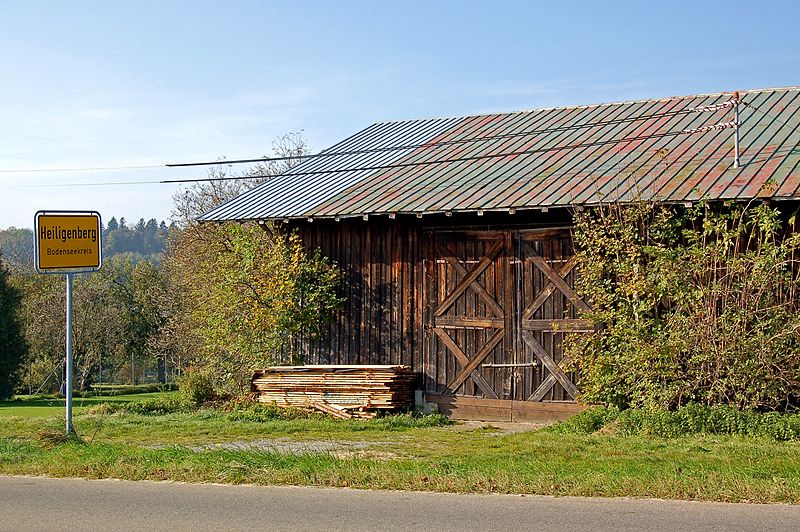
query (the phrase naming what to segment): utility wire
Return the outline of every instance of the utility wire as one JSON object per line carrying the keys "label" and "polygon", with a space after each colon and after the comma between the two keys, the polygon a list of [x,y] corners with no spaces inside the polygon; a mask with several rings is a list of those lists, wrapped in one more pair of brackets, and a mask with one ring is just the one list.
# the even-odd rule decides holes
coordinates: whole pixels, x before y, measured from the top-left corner
{"label": "utility wire", "polygon": [[728,122],[687,130],[672,131],[640,136],[559,146],[548,148],[544,148],[489,154],[424,161],[416,161],[379,165],[321,170],[297,171],[271,175],[255,175],[208,178],[164,180],[159,183],[206,182],[228,180],[242,180],[258,178],[292,177],[297,176],[391,169],[461,162],[535,154],[613,144],[629,143],[635,141],[714,131],[733,127],[733,122]]}
{"label": "utility wire", "polygon": [[0,185],[0,188],[35,188],[58,187],[79,187],[83,186],[88,187],[92,186],[101,187],[105,186],[132,185],[142,185],[159,184],[162,182],[150,180],[148,181],[119,181],[105,182],[83,183],[49,183],[43,184],[39,183],[29,184],[22,184]]}
{"label": "utility wire", "polygon": [[[615,139],[509,152],[400,163],[323,170],[289,171],[285,173],[182,179],[151,181],[130,181],[99,183],[73,183],[17,185],[0,185],[0,187],[59,187],[137,185],[189,183],[268,178],[392,169],[479,160],[584,148],[604,145],[629,143],[642,140],[661,138],[686,134],[702,133],[732,127],[733,122],[725,122],[697,128],[672,131]],[[184,163],[166,166],[170,167],[185,166],[196,166],[212,164],[231,164],[242,162],[284,161],[335,155],[354,155],[366,153],[393,151],[423,147],[427,148],[436,146],[524,136],[535,134],[574,130],[589,127],[610,125],[648,119],[700,112],[715,111],[731,107],[735,101],[731,100],[719,104],[623,118],[521,132],[448,141],[437,143],[419,144],[360,150],[336,152],[326,152],[304,156],[298,155],[229,161],[218,161],[211,163]],[[110,168],[158,168],[162,166],[150,165],[138,167],[107,167]],[[755,108],[753,104],[745,104]],[[759,110],[762,114],[769,115]]]}
{"label": "utility wire", "polygon": [[[629,167],[637,158],[631,159],[628,158],[616,161],[610,161],[601,164],[588,170],[582,167],[570,170],[553,173],[548,175],[548,179],[557,179],[585,173],[592,174],[597,174],[611,171],[620,166]],[[414,188],[415,191],[424,192],[435,192],[454,188],[452,184],[438,184],[436,185],[430,185],[418,186]],[[666,163],[664,160],[659,159],[644,163],[636,169],[639,172],[646,172],[662,166]],[[668,164],[672,165],[677,164],[683,164],[694,159],[692,155],[684,154],[678,157],[670,159]],[[88,184],[77,183],[72,185],[29,185],[33,187],[40,186],[44,187],[51,186],[79,186]],[[131,184],[159,184],[162,182],[152,181],[142,181],[138,182],[131,182]],[[709,161],[722,160],[728,156],[723,154],[709,159]],[[246,179],[247,177],[242,178],[216,178],[212,180],[239,179]],[[113,182],[108,185],[127,184],[127,183]],[[249,176],[253,178],[264,177],[273,177],[275,176]],[[647,156],[647,154],[641,154],[637,157]],[[393,187],[390,192],[398,189]],[[652,159],[652,154],[647,158]]]}
{"label": "utility wire", "polygon": [[186,167],[263,162],[273,162],[288,161],[300,159],[306,160],[325,157],[360,155],[415,149],[465,144],[490,140],[500,140],[542,134],[556,133],[581,129],[628,123],[656,118],[670,117],[699,112],[715,111],[731,107],[733,100],[724,103],[650,114],[562,126],[558,126],[518,132],[473,137],[428,143],[403,145],[386,147],[339,151],[324,151],[314,154],[256,158],[225,161],[216,161],[181,163],[167,163],[166,167]]}
{"label": "utility wire", "polygon": [[760,109],[760,107],[752,103],[741,101],[742,104],[746,106],[751,108],[781,125],[785,127],[793,133],[798,129],[790,125],[786,122],[772,115],[767,112]]}
{"label": "utility wire", "polygon": [[17,169],[0,169],[0,173],[28,173],[104,171],[188,167],[238,164],[262,162],[281,162],[330,157],[359,155],[464,144],[562,132],[629,123],[651,119],[671,117],[698,112],[716,111],[730,107],[732,100],[718,104],[687,108],[670,111],[576,124],[543,128],[526,131],[479,136],[435,142],[410,144],[376,148],[367,148],[358,150],[324,151],[314,154],[297,154],[285,156],[268,156],[256,158],[182,163],[172,163],[153,165],[135,165],[92,167]]}
{"label": "utility wire", "polygon": [[158,165],[145,165],[123,166],[91,167],[69,168],[23,169],[0,169],[0,173],[35,173],[58,172],[77,172],[100,171],[127,170],[163,168],[165,166],[160,164]]}
{"label": "utility wire", "polygon": [[3,185],[7,187],[52,187],[56,186],[67,187],[160,184],[171,184],[226,181],[298,176],[331,174],[364,171],[383,170],[454,163],[552,152],[556,151],[580,149],[589,147],[628,143],[642,140],[672,137],[691,134],[711,132],[732,127],[732,123],[721,123],[697,128],[672,131],[623,138],[525,150],[468,156],[422,161],[414,161],[381,165],[361,166],[323,170],[295,171],[291,170],[285,173],[181,179],[176,179],[153,181],[134,181],[99,183],[41,184],[19,185]]}

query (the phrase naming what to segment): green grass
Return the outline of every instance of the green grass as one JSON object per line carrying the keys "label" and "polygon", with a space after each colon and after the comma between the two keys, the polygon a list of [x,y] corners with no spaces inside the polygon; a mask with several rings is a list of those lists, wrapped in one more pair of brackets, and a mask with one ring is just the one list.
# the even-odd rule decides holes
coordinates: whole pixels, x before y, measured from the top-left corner
{"label": "green grass", "polygon": [[[65,416],[65,399],[54,397],[32,397],[22,396],[8,401],[0,401],[0,417],[10,416],[33,417],[47,417],[59,415]],[[149,393],[141,393],[121,395],[99,396],[82,398],[78,397],[73,397],[73,413],[77,414],[87,408],[101,403],[143,401],[171,394],[174,395],[178,392],[151,392]]]}
{"label": "green grass", "polygon": [[[652,497],[702,500],[800,503],[800,442],[778,442],[771,438],[722,435],[689,435],[667,438],[649,435],[585,434],[536,431],[507,434],[491,428],[476,429],[460,425],[444,426],[441,418],[395,416],[369,421],[335,420],[316,415],[282,414],[262,408],[221,411],[176,412],[162,415],[134,414],[98,407],[75,416],[80,441],[63,438],[61,417],[0,416],[0,473],[134,479],[166,479],[175,481],[336,486],[361,488],[474,492],[528,493],[560,495]],[[214,448],[211,444],[276,441],[276,447],[237,449]],[[326,451],[293,450],[280,447],[288,443],[329,443]]]}

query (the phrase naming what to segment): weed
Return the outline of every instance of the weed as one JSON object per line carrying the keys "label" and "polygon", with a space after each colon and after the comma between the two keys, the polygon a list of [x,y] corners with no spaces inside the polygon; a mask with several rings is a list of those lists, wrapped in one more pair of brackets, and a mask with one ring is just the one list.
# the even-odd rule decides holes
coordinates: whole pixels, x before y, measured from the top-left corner
{"label": "weed", "polygon": [[44,447],[49,448],[55,447],[70,442],[83,443],[82,438],[75,433],[68,433],[63,429],[57,429],[49,427],[45,427],[38,431],[34,436],[36,441],[40,442]]}

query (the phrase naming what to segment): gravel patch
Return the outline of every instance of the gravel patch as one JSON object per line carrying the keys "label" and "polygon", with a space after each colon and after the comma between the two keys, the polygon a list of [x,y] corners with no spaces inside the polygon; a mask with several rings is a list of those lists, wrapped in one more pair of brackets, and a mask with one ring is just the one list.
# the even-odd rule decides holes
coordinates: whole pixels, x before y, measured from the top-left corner
{"label": "gravel patch", "polygon": [[[322,453],[340,456],[348,456],[360,451],[364,451],[375,446],[385,445],[389,442],[325,440],[313,440],[299,441],[286,438],[276,438],[274,439],[264,439],[241,441],[234,441],[190,446],[186,447],[195,452],[202,452],[219,450],[234,451],[257,451],[287,454],[317,454]],[[156,449],[167,448],[166,444],[149,447]]]}

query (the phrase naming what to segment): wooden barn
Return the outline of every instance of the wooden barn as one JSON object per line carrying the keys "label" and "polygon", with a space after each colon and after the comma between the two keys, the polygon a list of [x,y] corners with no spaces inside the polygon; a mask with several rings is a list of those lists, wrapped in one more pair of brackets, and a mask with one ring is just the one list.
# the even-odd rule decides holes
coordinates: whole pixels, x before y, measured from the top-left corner
{"label": "wooden barn", "polygon": [[407,364],[417,372],[427,402],[437,403],[440,410],[462,418],[519,420],[558,418],[577,410],[575,376],[561,368],[563,336],[592,331],[579,313],[588,306],[573,290],[576,274],[570,230],[574,209],[635,198],[686,205],[699,200],[770,201],[797,200],[800,183],[800,88],[782,88],[476,116],[377,123],[202,216],[201,221],[282,221],[299,231],[308,249],[318,248],[344,271],[346,303],[324,337],[304,345],[307,364]]}

